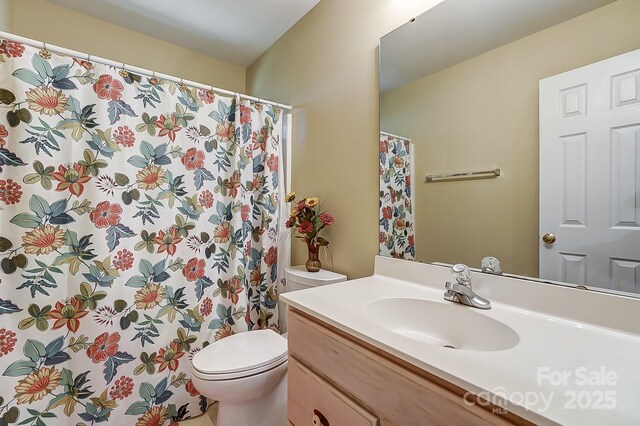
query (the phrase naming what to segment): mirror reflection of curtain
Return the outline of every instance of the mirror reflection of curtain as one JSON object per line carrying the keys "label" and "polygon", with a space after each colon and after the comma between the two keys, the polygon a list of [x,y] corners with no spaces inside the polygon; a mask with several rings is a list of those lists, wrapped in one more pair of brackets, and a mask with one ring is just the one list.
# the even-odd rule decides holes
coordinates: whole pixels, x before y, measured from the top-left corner
{"label": "mirror reflection of curtain", "polygon": [[413,145],[411,139],[381,132],[379,146],[380,186],[380,208],[379,233],[380,255],[411,260],[415,260],[413,194],[412,180],[413,154]]}

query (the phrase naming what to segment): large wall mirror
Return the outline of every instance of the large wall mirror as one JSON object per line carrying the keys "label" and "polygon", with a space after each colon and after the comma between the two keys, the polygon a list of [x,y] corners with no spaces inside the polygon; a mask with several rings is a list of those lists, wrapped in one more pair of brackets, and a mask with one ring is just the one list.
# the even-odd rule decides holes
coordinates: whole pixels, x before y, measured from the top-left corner
{"label": "large wall mirror", "polygon": [[384,255],[425,262],[464,263],[479,269],[484,256],[497,257],[505,273],[581,285],[600,290],[640,295],[640,0],[446,0],[380,39],[380,252]]}

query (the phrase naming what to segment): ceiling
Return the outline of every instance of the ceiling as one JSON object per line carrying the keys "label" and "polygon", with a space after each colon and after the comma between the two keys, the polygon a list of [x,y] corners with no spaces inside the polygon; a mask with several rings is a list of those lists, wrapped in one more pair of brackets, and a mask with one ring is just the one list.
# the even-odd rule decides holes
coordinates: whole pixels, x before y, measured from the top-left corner
{"label": "ceiling", "polygon": [[382,38],[380,44],[380,91],[389,90],[466,60],[493,49],[613,2],[614,0],[447,0],[443,2]]}
{"label": "ceiling", "polygon": [[48,0],[48,1],[77,11],[145,34],[162,40],[194,50],[243,67],[249,66],[279,38],[316,5],[321,0],[110,0]]}

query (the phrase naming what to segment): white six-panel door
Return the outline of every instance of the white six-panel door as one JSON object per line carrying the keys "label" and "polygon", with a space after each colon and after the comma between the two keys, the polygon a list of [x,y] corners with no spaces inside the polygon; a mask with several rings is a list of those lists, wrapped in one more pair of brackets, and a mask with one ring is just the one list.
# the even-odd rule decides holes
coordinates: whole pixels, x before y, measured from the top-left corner
{"label": "white six-panel door", "polygon": [[[640,293],[640,49],[541,80],[539,88],[540,126],[540,278],[550,279],[629,292]],[[545,244],[541,238],[546,234],[554,234],[556,239],[553,244]],[[548,235],[546,240],[554,240]]]}

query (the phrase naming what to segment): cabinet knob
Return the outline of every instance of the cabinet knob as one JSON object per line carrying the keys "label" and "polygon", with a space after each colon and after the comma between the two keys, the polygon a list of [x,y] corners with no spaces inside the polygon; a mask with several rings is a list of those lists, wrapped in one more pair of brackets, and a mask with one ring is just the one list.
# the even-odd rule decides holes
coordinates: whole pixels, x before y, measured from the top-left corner
{"label": "cabinet knob", "polygon": [[329,422],[323,414],[319,411],[315,409],[314,410],[314,414],[312,418],[312,422],[313,426],[330,426]]}

